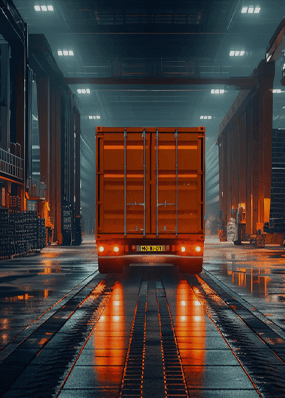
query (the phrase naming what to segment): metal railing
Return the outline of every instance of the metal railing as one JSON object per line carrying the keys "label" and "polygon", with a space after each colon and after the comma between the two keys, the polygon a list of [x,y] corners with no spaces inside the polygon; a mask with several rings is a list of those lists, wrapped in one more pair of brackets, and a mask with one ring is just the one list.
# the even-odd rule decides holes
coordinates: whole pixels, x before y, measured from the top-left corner
{"label": "metal railing", "polygon": [[23,180],[23,159],[15,155],[0,148],[0,172],[7,174],[9,176],[15,177],[19,179]]}

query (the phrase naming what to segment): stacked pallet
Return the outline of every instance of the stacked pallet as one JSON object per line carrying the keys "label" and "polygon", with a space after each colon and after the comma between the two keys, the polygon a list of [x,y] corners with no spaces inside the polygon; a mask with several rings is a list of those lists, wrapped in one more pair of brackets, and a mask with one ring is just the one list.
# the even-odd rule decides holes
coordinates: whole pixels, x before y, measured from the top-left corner
{"label": "stacked pallet", "polygon": [[0,234],[0,257],[9,257],[15,255],[21,255],[30,252],[40,250],[45,246],[46,241],[45,220],[37,217],[37,212],[33,211],[22,212],[18,211],[10,211],[7,209],[0,209],[0,223],[1,227]]}
{"label": "stacked pallet", "polygon": [[8,209],[0,209],[0,226],[1,224],[0,233],[0,257],[7,257],[11,255],[11,242],[10,237],[12,234],[11,227],[9,221],[9,216]]}

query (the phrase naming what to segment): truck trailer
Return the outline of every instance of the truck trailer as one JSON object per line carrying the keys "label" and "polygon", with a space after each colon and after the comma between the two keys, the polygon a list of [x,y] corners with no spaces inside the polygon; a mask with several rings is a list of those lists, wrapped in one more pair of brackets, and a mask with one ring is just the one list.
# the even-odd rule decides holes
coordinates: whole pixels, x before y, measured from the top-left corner
{"label": "truck trailer", "polygon": [[99,273],[121,272],[124,266],[144,264],[149,266],[171,264],[180,268],[180,272],[201,273],[203,260],[205,223],[204,219],[205,197],[205,127],[189,128],[124,128],[96,127],[96,221],[95,236],[98,252]]}

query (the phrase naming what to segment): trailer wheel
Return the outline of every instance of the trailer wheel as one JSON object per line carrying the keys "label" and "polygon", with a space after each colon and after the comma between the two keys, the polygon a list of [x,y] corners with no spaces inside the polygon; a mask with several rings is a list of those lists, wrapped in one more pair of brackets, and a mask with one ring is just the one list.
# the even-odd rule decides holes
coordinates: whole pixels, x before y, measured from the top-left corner
{"label": "trailer wheel", "polygon": [[120,261],[112,260],[114,259],[110,260],[108,258],[107,262],[106,259],[102,260],[103,259],[99,259],[98,262],[98,267],[99,273],[105,274],[108,273],[121,273],[123,269],[123,265]]}
{"label": "trailer wheel", "polygon": [[182,263],[180,262],[177,264],[179,268],[179,271],[182,273],[197,274],[202,272],[203,259],[194,259],[196,260],[191,260],[187,263]]}
{"label": "trailer wheel", "polygon": [[102,266],[98,265],[99,273],[103,274],[112,273],[117,273],[122,271],[115,268],[111,267],[104,266],[106,265]]}

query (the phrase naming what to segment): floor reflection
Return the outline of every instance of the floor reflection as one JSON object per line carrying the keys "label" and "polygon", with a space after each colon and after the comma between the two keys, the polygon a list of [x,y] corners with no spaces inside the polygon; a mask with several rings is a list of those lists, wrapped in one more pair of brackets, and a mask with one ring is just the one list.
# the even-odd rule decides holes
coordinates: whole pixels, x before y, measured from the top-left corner
{"label": "floor reflection", "polygon": [[271,277],[263,274],[269,274],[270,270],[266,269],[256,268],[245,268],[244,265],[242,266],[235,265],[231,263],[227,263],[222,265],[222,273],[228,277],[231,277],[231,282],[235,285],[244,288],[248,292],[253,295],[259,297],[264,297],[268,300],[270,300],[268,293],[268,286],[271,281]]}
{"label": "floor reflection", "polygon": [[110,385],[119,386],[121,383],[122,372],[125,359],[126,341],[125,332],[124,299],[123,288],[121,283],[117,282],[115,286],[107,306],[102,314],[94,332],[93,341],[94,350],[93,359],[94,368],[99,386]]}
{"label": "floor reflection", "polygon": [[[184,370],[186,380],[196,378],[200,380],[203,378],[203,373],[205,361],[206,335],[206,324],[205,313],[196,296],[186,280],[181,280],[177,287],[177,306],[176,313],[177,315],[175,327],[176,336]],[[198,390],[195,393],[196,398],[202,396]],[[193,366],[198,367],[199,371],[193,372]],[[192,381],[195,385],[195,380]]]}

